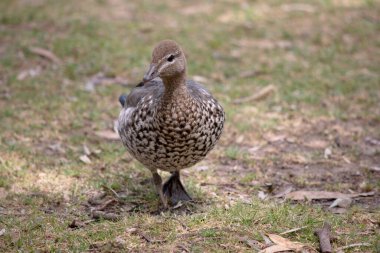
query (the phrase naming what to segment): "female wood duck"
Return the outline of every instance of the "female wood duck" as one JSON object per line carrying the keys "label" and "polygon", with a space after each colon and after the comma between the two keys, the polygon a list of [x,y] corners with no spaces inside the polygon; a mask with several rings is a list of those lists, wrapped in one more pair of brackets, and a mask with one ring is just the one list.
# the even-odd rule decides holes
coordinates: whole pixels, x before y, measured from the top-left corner
{"label": "female wood duck", "polygon": [[[132,155],[152,172],[154,185],[165,208],[169,207],[168,202],[175,204],[180,201],[192,200],[180,182],[180,170],[190,167],[202,160],[215,145],[221,135],[225,118],[223,108],[209,92],[199,84],[194,81],[186,79],[186,59],[181,47],[173,40],[163,40],[153,50],[151,64],[141,83],[128,94],[120,96],[119,100],[123,107],[120,113],[118,124],[118,131],[123,144]],[[162,179],[156,170],[163,170],[173,173],[168,181],[162,186]]]}

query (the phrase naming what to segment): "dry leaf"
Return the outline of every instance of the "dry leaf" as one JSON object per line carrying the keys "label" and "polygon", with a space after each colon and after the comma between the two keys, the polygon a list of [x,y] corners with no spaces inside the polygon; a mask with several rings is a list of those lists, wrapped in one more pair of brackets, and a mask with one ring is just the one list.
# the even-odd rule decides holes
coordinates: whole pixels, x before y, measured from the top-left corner
{"label": "dry leaf", "polygon": [[299,242],[293,242],[288,239],[285,238],[275,234],[268,234],[268,236],[272,242],[276,244],[268,247],[259,252],[264,253],[271,253],[287,251],[304,252],[317,252],[316,250],[310,247]]}
{"label": "dry leaf", "polygon": [[266,195],[263,191],[259,191],[258,195],[259,199],[264,200],[267,198],[267,193]]}
{"label": "dry leaf", "polygon": [[286,247],[286,248],[298,251],[303,247],[304,247],[304,245],[298,242],[293,242],[288,239],[285,238],[275,234],[268,234],[268,236],[272,242],[273,242],[278,245],[280,245]]}
{"label": "dry leaf", "polygon": [[45,58],[57,64],[61,64],[62,62],[55,54],[48,50],[42,48],[36,47],[33,47],[29,48],[29,51],[40,56]]}
{"label": "dry leaf", "polygon": [[280,191],[275,195],[272,197],[276,198],[279,198],[285,196],[290,193],[293,189],[293,187],[291,186],[287,186],[289,187],[286,187]]}
{"label": "dry leaf", "polygon": [[6,231],[5,229],[1,229],[0,232],[0,236],[4,235]]}
{"label": "dry leaf", "polygon": [[111,130],[103,130],[99,131],[96,131],[95,134],[97,136],[105,139],[112,140],[119,140],[120,138],[118,134]]}
{"label": "dry leaf", "polygon": [[17,76],[17,80],[21,81],[22,80],[26,79],[28,77],[34,77],[40,75],[41,71],[41,67],[39,66],[37,66],[37,67],[26,70],[21,71]]}
{"label": "dry leaf", "polygon": [[90,156],[92,152],[90,150],[87,146],[87,145],[84,144],[83,146],[84,154],[88,156]]}
{"label": "dry leaf", "polygon": [[290,251],[292,250],[284,246],[280,245],[275,245],[268,247],[258,252],[261,253],[274,253],[279,252]]}
{"label": "dry leaf", "polygon": [[285,195],[285,198],[298,201],[303,200],[310,200],[333,199],[344,198],[365,197],[374,195],[374,192],[362,193],[356,193],[348,194],[337,192],[317,191],[304,191],[300,190],[302,191],[297,191],[291,192]]}
{"label": "dry leaf", "polygon": [[380,172],[380,167],[376,166],[368,168],[372,171],[379,172]]}
{"label": "dry leaf", "polygon": [[330,148],[326,148],[324,151],[324,157],[325,159],[329,159],[330,158],[332,154],[332,150]]}
{"label": "dry leaf", "polygon": [[239,241],[245,243],[250,247],[256,250],[259,250],[265,248],[265,245],[262,243],[258,241],[251,239],[247,238],[249,237],[244,236],[244,237],[239,238]]}
{"label": "dry leaf", "polygon": [[87,164],[91,164],[91,162],[90,158],[86,155],[82,155],[82,157],[81,155],[79,159],[84,163]]}
{"label": "dry leaf", "polygon": [[352,199],[350,198],[338,198],[328,207],[331,208],[338,207],[347,208],[351,205],[352,201]]}

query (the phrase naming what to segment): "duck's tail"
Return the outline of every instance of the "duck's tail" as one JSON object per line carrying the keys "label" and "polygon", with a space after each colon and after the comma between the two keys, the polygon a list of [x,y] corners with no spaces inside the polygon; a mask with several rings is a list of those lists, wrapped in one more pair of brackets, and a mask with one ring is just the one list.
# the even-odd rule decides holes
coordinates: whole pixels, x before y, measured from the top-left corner
{"label": "duck's tail", "polygon": [[119,101],[122,107],[124,107],[125,104],[127,100],[127,95],[125,94],[123,94],[119,96]]}

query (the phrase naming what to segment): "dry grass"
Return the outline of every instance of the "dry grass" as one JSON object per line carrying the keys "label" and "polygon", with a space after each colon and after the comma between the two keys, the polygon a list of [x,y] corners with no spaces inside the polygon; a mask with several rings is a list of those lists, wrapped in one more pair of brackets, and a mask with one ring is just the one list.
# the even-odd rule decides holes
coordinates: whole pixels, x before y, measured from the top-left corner
{"label": "dry grass", "polygon": [[[184,2],[170,1],[159,2],[110,0],[86,1],[7,0],[0,3],[0,179],[0,232],[0,251],[64,251],[91,251],[95,252],[146,251],[236,252],[253,251],[246,239],[262,241],[261,233],[278,233],[297,227],[307,227],[286,237],[318,248],[318,242],[312,231],[326,221],[332,223],[336,239],[333,243],[334,248],[358,242],[371,243],[371,247],[351,248],[351,252],[375,252],[380,250],[379,225],[380,173],[374,169],[380,165],[380,36],[379,3],[363,0],[304,2],[296,4],[292,1],[252,1]],[[149,173],[126,153],[120,143],[95,136],[97,131],[111,129],[120,109],[116,98],[140,80],[148,63],[152,47],[158,41],[167,38],[176,39],[187,51],[190,76],[198,76],[220,101],[227,112],[227,122],[223,137],[216,149],[203,162],[184,172],[184,182],[196,201],[168,212],[158,213],[159,203],[149,180]],[[273,198],[262,200],[258,197],[260,191],[271,197],[289,187],[310,190],[330,190],[344,192],[375,192],[374,196],[355,199],[351,207],[342,214],[334,214],[326,208],[331,202],[294,203]],[[120,214],[121,219],[115,222],[91,220],[89,213],[95,206],[87,201],[99,193],[106,192],[105,201],[114,197],[114,190],[121,199],[104,209]],[[128,82],[127,88],[114,81],[97,85],[93,91],[86,90],[86,82],[99,72],[110,78],[118,78]],[[254,94],[271,84],[276,91],[257,101],[235,104],[236,99]],[[32,52],[31,47],[44,48],[54,53],[63,63],[57,64]],[[78,159],[84,152],[84,144],[92,151],[91,164],[85,164]],[[73,220],[77,221],[79,227],[69,228]],[[326,149],[332,150],[326,157]]]}

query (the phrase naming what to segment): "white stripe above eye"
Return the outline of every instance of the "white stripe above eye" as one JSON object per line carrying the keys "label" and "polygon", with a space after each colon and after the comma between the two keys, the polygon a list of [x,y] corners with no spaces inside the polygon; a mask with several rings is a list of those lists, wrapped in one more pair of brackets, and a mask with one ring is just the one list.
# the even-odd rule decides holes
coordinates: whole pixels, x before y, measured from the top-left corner
{"label": "white stripe above eye", "polygon": [[164,60],[165,60],[163,64],[161,65],[157,71],[159,72],[167,66],[173,63],[175,61],[173,60],[172,62],[168,62],[167,59],[169,57],[172,55],[176,56],[175,57],[179,55],[180,53],[180,51],[175,51],[177,52],[171,53],[169,54],[162,58],[161,58],[159,62],[163,61]]}
{"label": "white stripe above eye", "polygon": [[172,55],[176,56],[175,57],[179,55],[180,53],[180,51],[176,51],[173,53],[168,54],[161,58],[158,62],[160,62],[165,59],[165,60]]}

